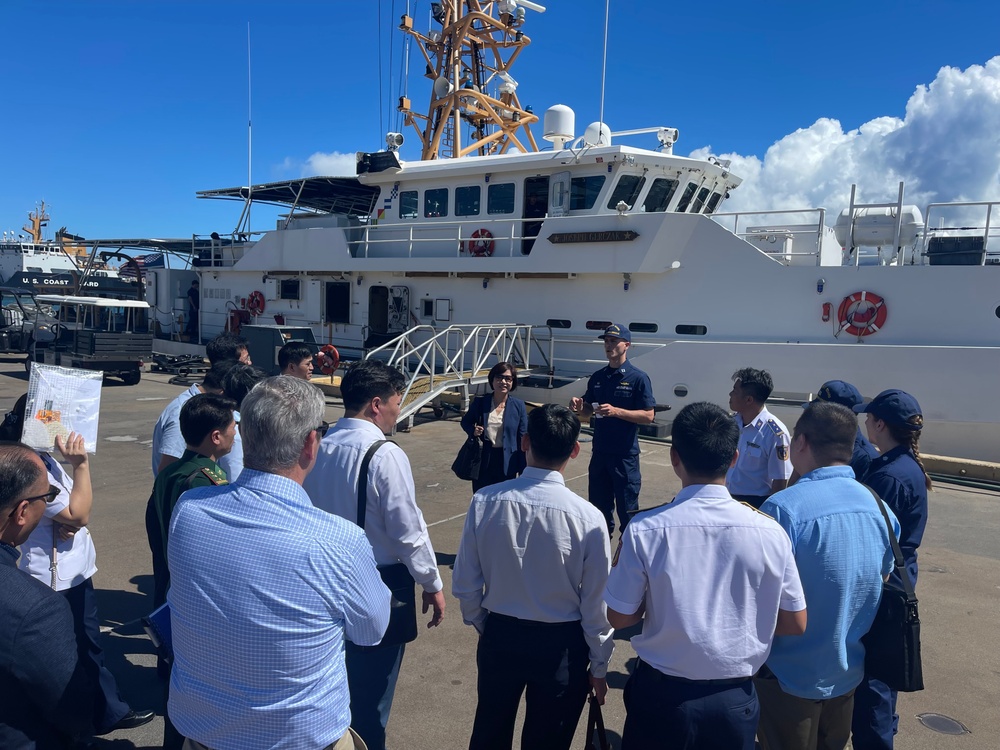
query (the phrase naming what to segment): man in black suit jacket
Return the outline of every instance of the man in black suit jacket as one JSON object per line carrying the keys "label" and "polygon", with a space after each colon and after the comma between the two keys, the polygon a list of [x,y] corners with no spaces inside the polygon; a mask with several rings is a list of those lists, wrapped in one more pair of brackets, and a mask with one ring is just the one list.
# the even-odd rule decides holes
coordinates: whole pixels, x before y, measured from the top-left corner
{"label": "man in black suit jacket", "polygon": [[0,444],[0,746],[6,750],[46,750],[73,747],[74,738],[92,734],[93,685],[79,663],[70,607],[65,598],[17,568],[18,546],[26,539],[42,517],[46,503],[52,501],[58,492],[50,488],[44,464],[32,449],[17,443]]}

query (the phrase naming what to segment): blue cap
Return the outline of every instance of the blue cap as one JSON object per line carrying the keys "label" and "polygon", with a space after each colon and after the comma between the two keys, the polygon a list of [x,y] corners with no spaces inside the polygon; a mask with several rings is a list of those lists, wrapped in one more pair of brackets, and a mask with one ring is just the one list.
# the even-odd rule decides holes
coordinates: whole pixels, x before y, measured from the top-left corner
{"label": "blue cap", "polygon": [[603,334],[598,337],[600,339],[604,339],[608,337],[615,337],[627,342],[631,343],[631,333],[627,326],[613,323],[604,330]]}
{"label": "blue cap", "polygon": [[[824,401],[836,403],[852,409],[856,406],[863,403],[864,399],[856,387],[851,384],[841,380],[832,380],[823,384],[816,395],[816,397],[812,403],[819,401]],[[807,407],[809,403],[802,406]]]}
{"label": "blue cap", "polygon": [[889,423],[898,425],[911,430],[921,430],[922,424],[910,424],[909,420],[915,416],[922,416],[920,406],[914,397],[904,391],[896,389],[891,389],[882,392],[866,404],[860,404],[853,407],[854,411],[858,413],[869,413],[877,418]]}

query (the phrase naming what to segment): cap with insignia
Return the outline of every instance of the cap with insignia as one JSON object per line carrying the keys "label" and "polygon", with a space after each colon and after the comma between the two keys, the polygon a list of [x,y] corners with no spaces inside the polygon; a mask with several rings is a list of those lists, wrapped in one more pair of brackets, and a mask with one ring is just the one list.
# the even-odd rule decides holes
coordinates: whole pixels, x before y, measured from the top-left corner
{"label": "cap with insignia", "polygon": [[631,343],[631,333],[627,326],[614,323],[611,323],[598,338],[603,340],[609,337],[618,338],[626,342]]}
{"label": "cap with insignia", "polygon": [[915,424],[909,421],[914,417],[922,417],[921,409],[916,399],[911,395],[902,390],[892,389],[881,392],[868,403],[854,406],[853,410],[858,413],[870,413],[878,419],[915,431],[922,429],[922,424]]}
{"label": "cap with insignia", "polygon": [[813,402],[803,404],[804,408],[817,401],[824,401],[837,403],[851,409],[864,401],[863,397],[855,386],[845,381],[839,380],[831,380],[823,384],[819,390]]}

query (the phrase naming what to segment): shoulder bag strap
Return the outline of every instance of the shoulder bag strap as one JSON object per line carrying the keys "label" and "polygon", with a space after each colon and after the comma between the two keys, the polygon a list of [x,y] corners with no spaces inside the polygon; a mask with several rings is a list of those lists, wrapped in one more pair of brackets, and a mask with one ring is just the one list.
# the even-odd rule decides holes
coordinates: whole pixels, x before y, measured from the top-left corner
{"label": "shoulder bag strap", "polygon": [[905,562],[890,520],[883,501],[874,489],[867,485],[863,485],[874,497],[878,505],[886,525],[890,542],[894,556],[895,569],[899,573],[908,602],[916,602],[915,592],[905,567]]}
{"label": "shoulder bag strap", "polygon": [[367,497],[367,482],[369,466],[374,455],[383,444],[388,443],[394,443],[394,441],[386,439],[377,440],[369,446],[360,466],[357,484],[358,509],[357,514],[357,525],[364,529],[366,519]]}
{"label": "shoulder bag strap", "polygon": [[595,696],[592,694],[587,698],[590,705],[588,715],[587,730],[586,734],[587,748],[592,747],[591,743],[595,730],[597,734],[600,750],[609,750],[609,745],[603,720],[601,708]]}

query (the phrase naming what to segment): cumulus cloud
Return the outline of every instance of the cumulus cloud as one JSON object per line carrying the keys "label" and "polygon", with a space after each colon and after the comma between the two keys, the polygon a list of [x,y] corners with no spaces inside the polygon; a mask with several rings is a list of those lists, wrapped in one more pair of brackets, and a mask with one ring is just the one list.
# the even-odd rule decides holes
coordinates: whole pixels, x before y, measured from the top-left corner
{"label": "cumulus cloud", "polygon": [[277,171],[284,175],[294,175],[298,177],[317,176],[354,176],[356,172],[356,153],[343,153],[335,151],[330,153],[317,152],[308,157],[304,162],[288,157],[277,167]]}
{"label": "cumulus cloud", "polygon": [[851,183],[857,184],[860,202],[883,202],[896,199],[899,181],[906,182],[904,201],[924,207],[928,202],[997,200],[1000,188],[1000,55],[984,64],[962,69],[942,67],[932,84],[919,86],[907,102],[904,118],[878,117],[847,133],[836,119],[823,118],[776,141],[760,159],[757,155],[715,154],[710,146],[691,152],[693,158],[706,158],[710,155],[732,160],[731,171],[745,179],[721,210],[740,211],[825,206],[836,214],[849,204]]}

